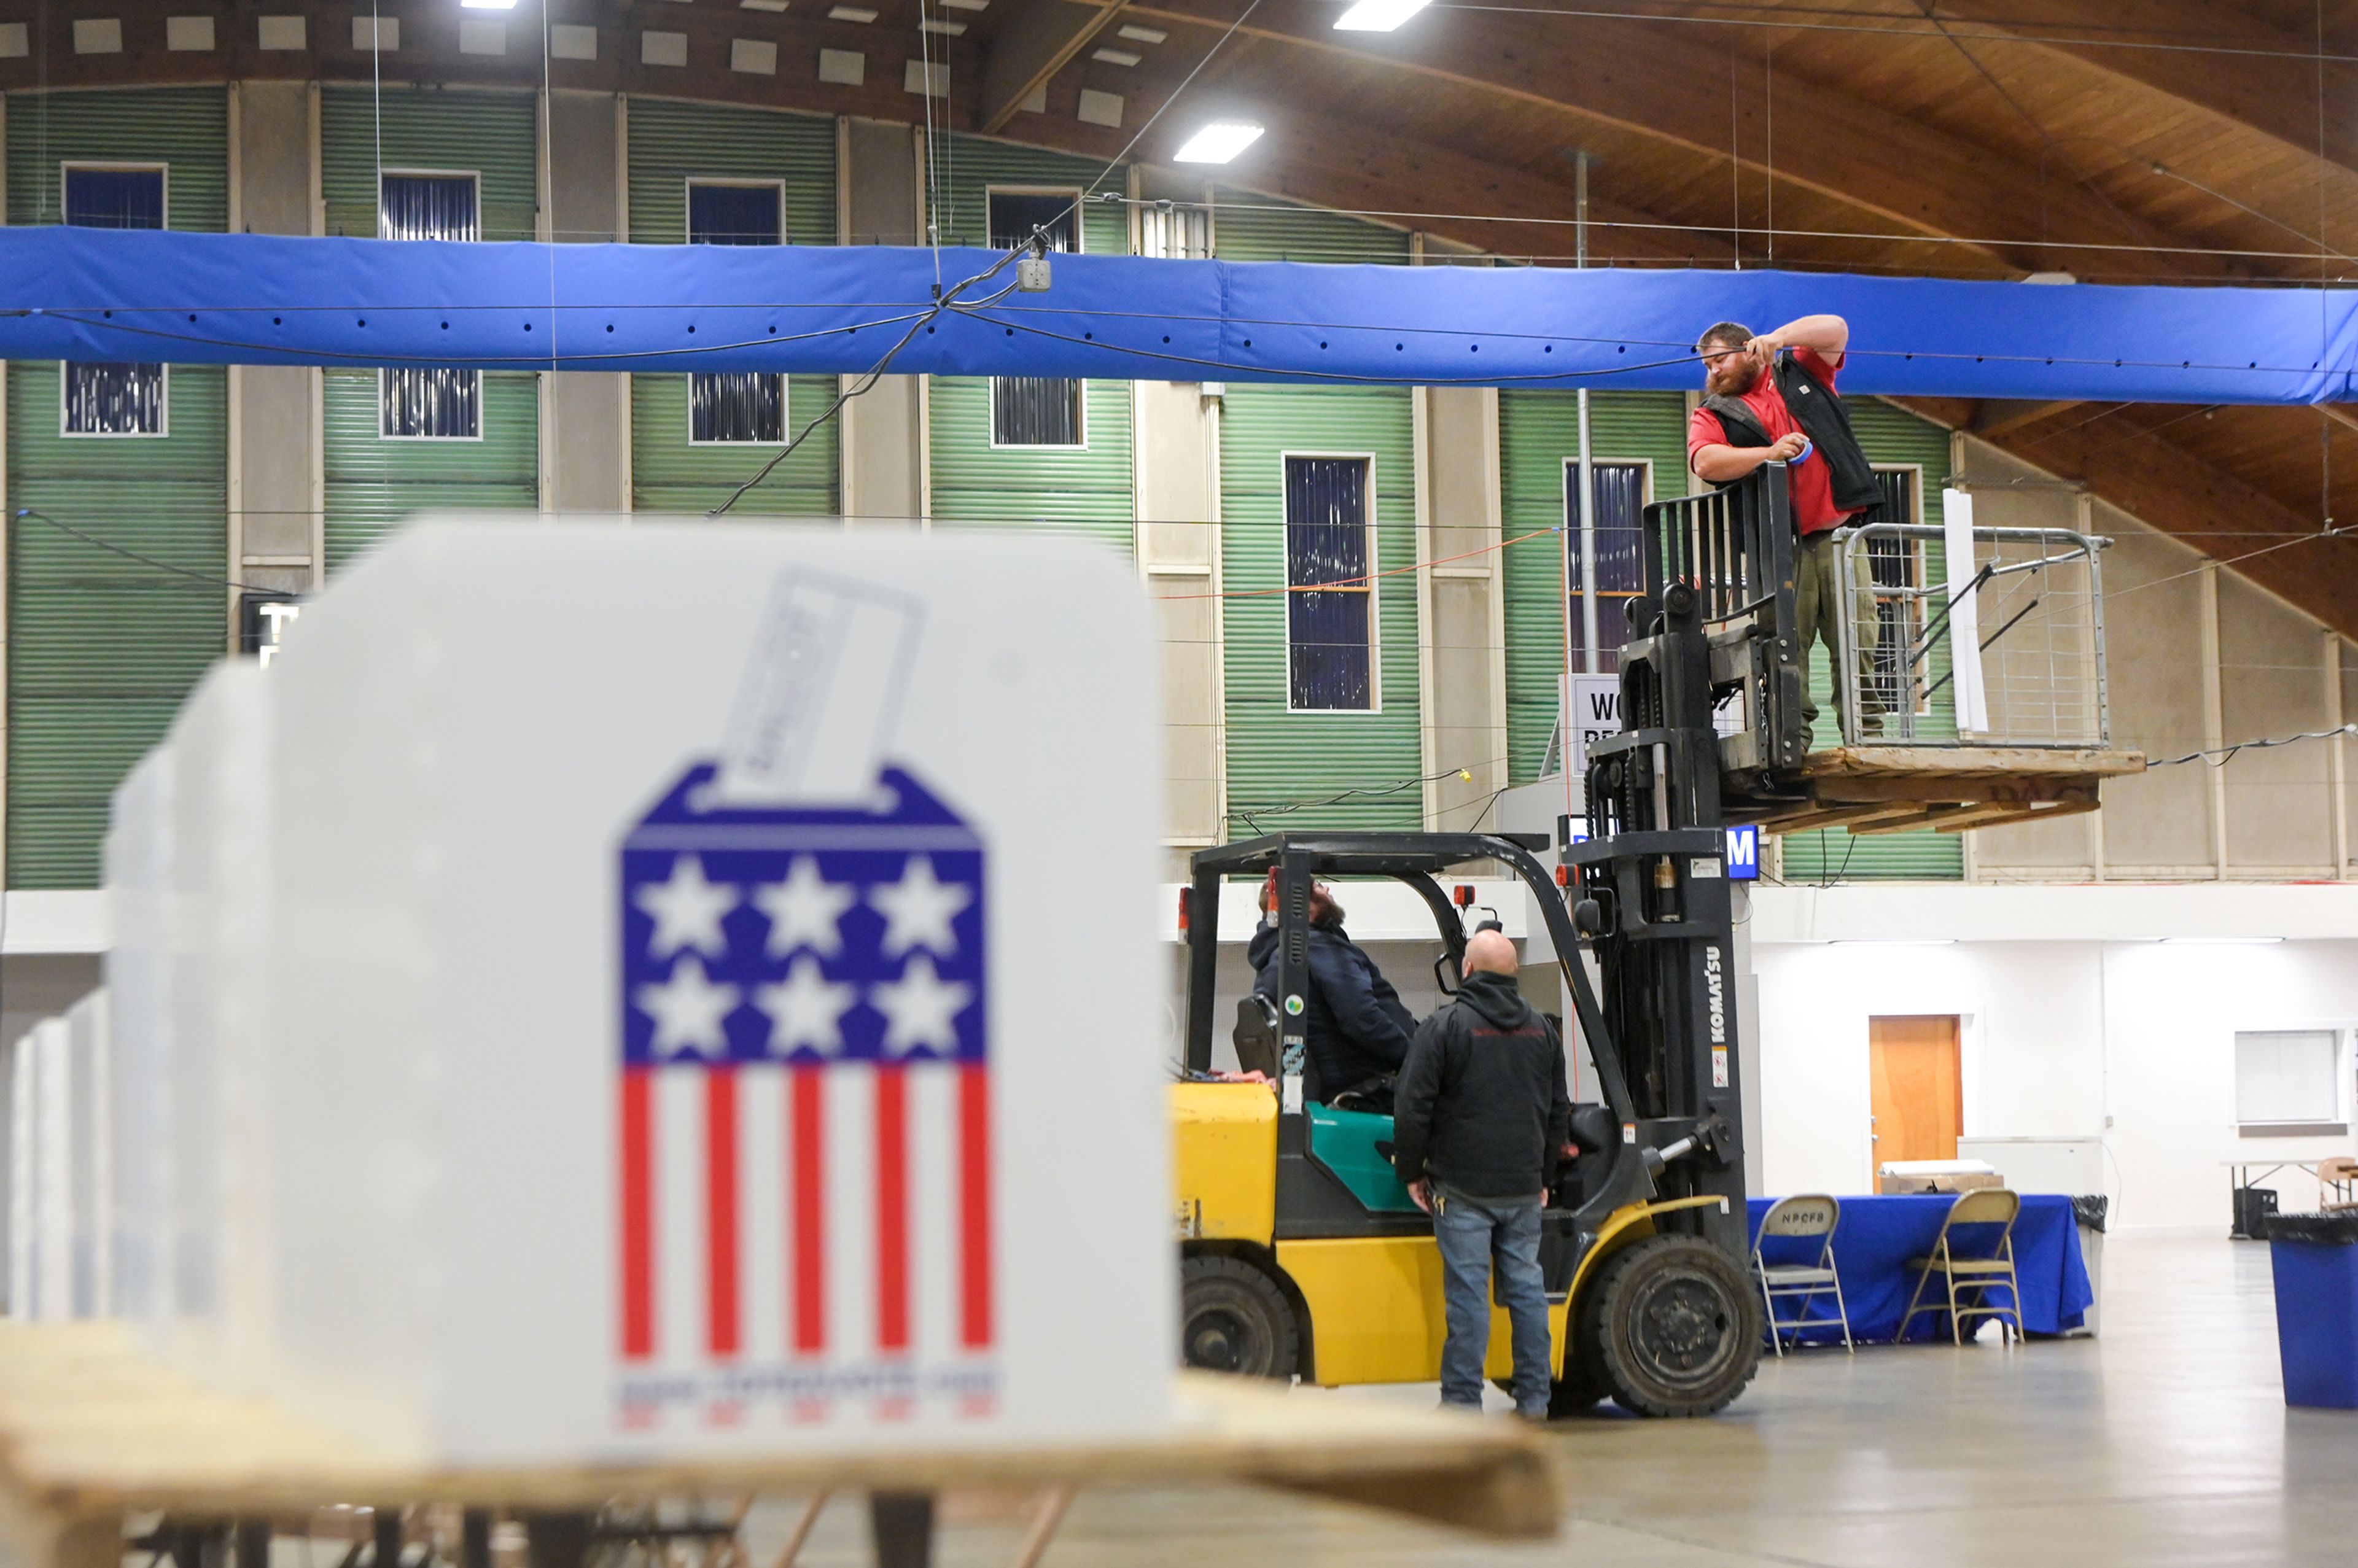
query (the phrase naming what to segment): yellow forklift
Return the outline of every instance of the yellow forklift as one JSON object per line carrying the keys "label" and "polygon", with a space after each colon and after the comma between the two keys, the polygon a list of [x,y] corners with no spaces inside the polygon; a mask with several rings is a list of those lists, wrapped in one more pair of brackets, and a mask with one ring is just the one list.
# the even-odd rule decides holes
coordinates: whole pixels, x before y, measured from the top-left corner
{"label": "yellow forklift", "polygon": [[[1189,1080],[1174,1085],[1184,1360],[1195,1367],[1330,1385],[1436,1380],[1444,1333],[1441,1266],[1430,1223],[1392,1172],[1390,1117],[1331,1102],[1303,1046],[1309,897],[1314,879],[1389,876],[1417,891],[1434,916],[1440,989],[1453,992],[1462,971],[1465,916],[1439,879],[1481,864],[1503,868],[1520,881],[1550,940],[1603,1101],[1575,1106],[1571,1131],[1578,1151],[1546,1199],[1541,1255],[1553,1339],[1552,1414],[1570,1415],[1606,1398],[1647,1416],[1694,1416],[1722,1409],[1753,1376],[1762,1341],[1761,1305],[1747,1270],[1734,971],[1714,689],[1744,683],[1757,663],[1705,620],[1695,590],[1677,582],[1637,601],[1622,665],[1625,730],[1591,746],[1585,842],[1566,816],[1555,834],[1556,871],[1541,863],[1548,837],[1495,833],[1286,832],[1197,852],[1184,908],[1190,960],[1185,1043]],[[1231,1033],[1240,1065],[1271,1082],[1210,1082],[1220,886],[1230,879],[1261,880],[1276,872],[1278,1002],[1248,994]],[[1503,1379],[1511,1368],[1506,1318],[1495,1312],[1487,1374]]]}

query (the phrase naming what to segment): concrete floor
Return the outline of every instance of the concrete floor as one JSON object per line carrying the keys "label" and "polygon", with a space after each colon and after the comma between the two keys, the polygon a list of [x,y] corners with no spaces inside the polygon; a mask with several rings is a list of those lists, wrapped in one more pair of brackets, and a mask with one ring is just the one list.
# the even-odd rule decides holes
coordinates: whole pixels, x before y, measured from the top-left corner
{"label": "concrete floor", "polygon": [[[1765,1362],[1751,1390],[1721,1418],[1685,1423],[1598,1416],[1552,1428],[1563,1460],[1566,1525],[1554,1541],[1509,1547],[1379,1514],[1248,1489],[1139,1489],[1081,1494],[1045,1564],[1398,1565],[1609,1563],[1617,1568],[1721,1568],[1768,1563],[1849,1568],[2132,1563],[2141,1567],[2313,1563],[2347,1558],[2358,1538],[2358,1413],[2287,1409],[2281,1399],[2266,1249],[2255,1243],[2118,1237],[2104,1256],[2104,1337],[2000,1348],[1994,1328],[1976,1345],[1823,1352]],[[954,1503],[936,1556],[946,1568],[1006,1563],[1022,1533],[1008,1507]],[[832,1567],[867,1560],[860,1505],[849,1498],[827,1510],[803,1561]],[[755,1564],[771,1563],[793,1506],[783,1503],[757,1513],[750,1542]],[[1298,1392],[1295,1397],[1432,1400],[1431,1388]]]}

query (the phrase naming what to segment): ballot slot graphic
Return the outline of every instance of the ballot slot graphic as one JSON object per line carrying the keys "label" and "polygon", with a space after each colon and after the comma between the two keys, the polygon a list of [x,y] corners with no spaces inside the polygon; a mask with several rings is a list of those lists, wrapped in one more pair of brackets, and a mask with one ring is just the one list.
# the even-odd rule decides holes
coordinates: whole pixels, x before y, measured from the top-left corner
{"label": "ballot slot graphic", "polygon": [[892,1422],[937,1401],[964,1416],[990,1413],[998,1388],[984,842],[954,808],[891,755],[923,628],[923,606],[883,587],[806,569],[782,576],[762,620],[718,755],[688,763],[622,838],[620,853],[619,1278],[616,1418],[624,1430],[763,1421]]}

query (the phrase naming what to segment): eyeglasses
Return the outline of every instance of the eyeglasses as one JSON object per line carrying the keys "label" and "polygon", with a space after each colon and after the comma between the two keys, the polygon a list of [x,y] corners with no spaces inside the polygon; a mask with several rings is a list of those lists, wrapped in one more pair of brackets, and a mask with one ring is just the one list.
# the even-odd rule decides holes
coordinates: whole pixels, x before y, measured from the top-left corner
{"label": "eyeglasses", "polygon": [[1727,348],[1716,352],[1704,352],[1701,354],[1701,362],[1708,368],[1715,368],[1723,362],[1731,358],[1744,357],[1746,351],[1740,348]]}

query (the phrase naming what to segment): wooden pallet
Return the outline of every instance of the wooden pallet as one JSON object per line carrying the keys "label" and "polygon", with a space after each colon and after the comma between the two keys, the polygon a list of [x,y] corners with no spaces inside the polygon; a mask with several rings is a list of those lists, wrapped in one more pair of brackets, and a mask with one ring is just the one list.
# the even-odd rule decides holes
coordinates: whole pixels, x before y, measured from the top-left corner
{"label": "wooden pallet", "polygon": [[1083,1446],[789,1457],[519,1470],[419,1469],[388,1462],[349,1435],[320,1430],[269,1404],[214,1395],[157,1364],[115,1324],[0,1325],[0,1554],[26,1568],[121,1568],[123,1517],[158,1509],[183,1522],[295,1517],[338,1504],[446,1503],[539,1510],[593,1509],[616,1497],[823,1491],[925,1495],[948,1489],[1228,1481],[1276,1487],[1398,1511],[1503,1538],[1545,1538],[1555,1530],[1559,1498],[1549,1444],[1521,1425],[1307,1393],[1288,1395],[1271,1384],[1189,1373],[1178,1377],[1176,1422],[1164,1437]]}
{"label": "wooden pallet", "polygon": [[2141,752],[2106,750],[1892,746],[1838,749],[1812,754],[1791,780],[1791,799],[1729,801],[1730,820],[1756,822],[1768,834],[1786,834],[1838,826],[1857,836],[1934,830],[1948,832],[2066,816],[2097,809],[2102,781],[2142,773],[2147,765]]}

